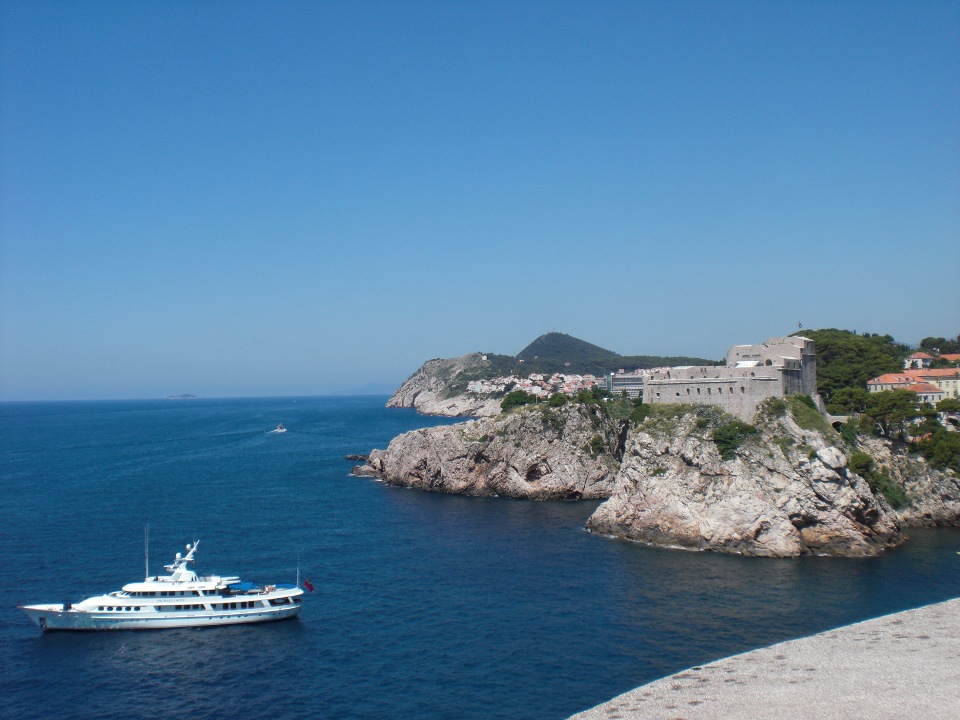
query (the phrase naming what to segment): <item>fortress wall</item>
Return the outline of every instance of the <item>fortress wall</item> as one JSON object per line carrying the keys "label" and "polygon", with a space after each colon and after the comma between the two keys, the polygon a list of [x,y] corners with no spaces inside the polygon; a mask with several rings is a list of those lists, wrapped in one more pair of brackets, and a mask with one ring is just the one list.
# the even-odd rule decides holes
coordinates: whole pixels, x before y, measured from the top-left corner
{"label": "fortress wall", "polygon": [[782,385],[779,377],[749,377],[738,376],[734,377],[689,380],[677,379],[647,381],[644,390],[644,402],[649,404],[686,403],[716,405],[733,415],[747,422],[752,422],[758,404],[768,397],[783,396]]}
{"label": "fortress wall", "polygon": [[717,405],[746,422],[752,422],[758,404],[768,397],[780,397],[796,393],[816,395],[816,366],[815,343],[810,338],[796,337],[772,338],[761,344],[733,346],[727,353],[726,366],[720,367],[700,366],[669,368],[654,372],[646,380],[643,396],[645,403],[695,403]]}
{"label": "fortress wall", "polygon": [[728,366],[732,366],[741,361],[756,361],[761,364],[781,365],[784,358],[790,358],[802,360],[805,355],[815,356],[815,343],[811,339],[796,336],[771,338],[761,344],[743,345],[735,345],[728,350],[726,362]]}

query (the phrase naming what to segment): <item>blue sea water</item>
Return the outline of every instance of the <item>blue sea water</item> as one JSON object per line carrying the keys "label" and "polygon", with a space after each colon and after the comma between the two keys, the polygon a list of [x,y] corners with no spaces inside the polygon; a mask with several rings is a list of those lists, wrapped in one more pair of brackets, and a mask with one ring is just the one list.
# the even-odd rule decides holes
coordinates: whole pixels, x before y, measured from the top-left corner
{"label": "blue sea water", "polygon": [[[776,560],[659,550],[587,534],[582,525],[597,503],[538,502],[456,497],[395,488],[351,476],[344,455],[384,447],[396,433],[447,421],[384,408],[383,397],[0,404],[0,718],[44,718],[241,717],[328,718],[559,719],[640,684],[712,659],[867,618],[960,596],[960,530],[914,530],[907,545],[876,559],[807,558]],[[139,632],[42,634],[15,605],[80,599],[144,577],[144,528],[149,523],[152,572],[199,538],[197,570],[261,581],[293,582],[298,568],[315,586],[297,620],[243,627]],[[269,432],[282,421],[288,433]]]}

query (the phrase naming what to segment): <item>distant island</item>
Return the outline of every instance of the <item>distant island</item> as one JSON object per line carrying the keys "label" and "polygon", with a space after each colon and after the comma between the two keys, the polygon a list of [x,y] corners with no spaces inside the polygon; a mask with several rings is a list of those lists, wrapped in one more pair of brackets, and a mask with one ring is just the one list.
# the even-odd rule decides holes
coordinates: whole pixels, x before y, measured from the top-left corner
{"label": "distant island", "polygon": [[196,396],[191,394],[182,394],[180,395],[167,396],[167,400],[189,400],[196,399]]}

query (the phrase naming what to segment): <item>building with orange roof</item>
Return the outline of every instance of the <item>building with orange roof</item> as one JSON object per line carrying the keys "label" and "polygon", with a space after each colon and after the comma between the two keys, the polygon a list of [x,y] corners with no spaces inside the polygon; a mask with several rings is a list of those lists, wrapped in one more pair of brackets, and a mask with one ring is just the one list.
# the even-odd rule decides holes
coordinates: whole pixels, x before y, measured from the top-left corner
{"label": "building with orange roof", "polygon": [[918,397],[918,402],[934,405],[945,398],[945,392],[935,385],[928,383],[917,383],[906,387],[905,389],[916,393]]}
{"label": "building with orange roof", "polygon": [[908,356],[904,361],[904,370],[915,369],[922,369],[929,368],[936,358],[924,352],[916,352]]}
{"label": "building with orange roof", "polygon": [[905,389],[909,386],[918,382],[916,379],[907,374],[899,374],[893,373],[882,375],[867,382],[867,390],[872,393],[892,390]]}
{"label": "building with orange roof", "polygon": [[900,389],[910,389],[910,385],[917,385],[926,384],[934,386],[943,392],[943,398],[949,398],[960,399],[960,368],[937,368],[939,369],[906,370],[902,373],[885,374],[867,381],[867,390],[872,393]]}

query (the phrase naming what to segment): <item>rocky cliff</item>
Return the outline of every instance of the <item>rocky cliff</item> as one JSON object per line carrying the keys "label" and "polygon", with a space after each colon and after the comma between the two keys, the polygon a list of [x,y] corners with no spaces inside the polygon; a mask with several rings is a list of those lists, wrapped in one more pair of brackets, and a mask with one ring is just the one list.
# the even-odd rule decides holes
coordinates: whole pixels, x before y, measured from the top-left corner
{"label": "rocky cliff", "polygon": [[932,469],[922,458],[909,452],[909,447],[902,443],[894,443],[874,437],[861,437],[858,441],[858,448],[873,458],[878,476],[885,476],[897,487],[902,488],[909,504],[894,510],[898,519],[904,527],[932,526],[951,526],[960,525],[960,478],[954,472]]}
{"label": "rocky cliff", "polygon": [[477,373],[489,364],[479,352],[451,359],[436,359],[428,361],[399,387],[387,403],[387,407],[414,408],[422,414],[453,417],[465,416],[474,417],[490,417],[499,414],[501,398],[486,398],[455,391],[458,378],[465,373]]}
{"label": "rocky cliff", "polygon": [[790,412],[769,414],[758,421],[758,430],[742,432],[738,447],[728,450],[728,459],[723,458],[714,433],[719,427],[731,427],[730,418],[711,407],[660,406],[629,438],[614,493],[588,520],[587,527],[592,531],[668,547],[780,557],[814,553],[859,556],[873,555],[904,540],[897,518],[885,502],[875,497],[864,479],[848,470],[846,454],[839,448],[840,438],[825,425],[821,428],[801,428]]}
{"label": "rocky cliff", "polygon": [[[954,472],[934,470],[905,448],[880,439],[860,437],[852,449],[802,397],[767,401],[752,426],[741,423],[714,406],[645,406],[650,416],[632,425],[611,419],[601,405],[530,406],[491,418],[415,431],[396,437],[386,450],[375,450],[356,474],[376,476],[391,484],[441,492],[534,499],[608,499],[589,517],[587,528],[598,533],[666,547],[780,557],[808,554],[871,556],[905,541],[901,526],[960,524],[960,480]],[[861,453],[855,473],[848,461]],[[869,467],[864,465],[864,453],[870,456]]]}
{"label": "rocky cliff", "polygon": [[625,436],[625,426],[610,419],[595,406],[571,405],[555,408],[542,405],[521,408],[494,418],[484,418],[449,426],[434,427],[406,433],[395,438],[385,450],[372,450],[367,465],[355,470],[355,474],[376,476],[391,484],[434,491],[469,495],[540,499],[593,499],[609,497],[619,466],[617,459]]}

